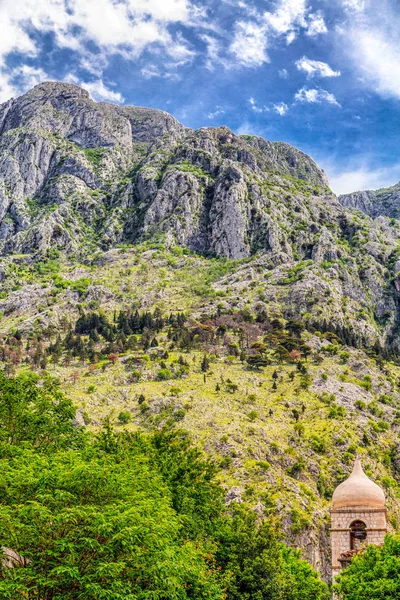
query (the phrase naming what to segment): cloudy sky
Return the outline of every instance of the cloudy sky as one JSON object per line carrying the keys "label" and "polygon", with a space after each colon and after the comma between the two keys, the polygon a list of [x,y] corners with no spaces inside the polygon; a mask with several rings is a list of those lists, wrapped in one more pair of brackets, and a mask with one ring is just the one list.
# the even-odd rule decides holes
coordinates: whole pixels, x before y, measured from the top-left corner
{"label": "cloudy sky", "polygon": [[171,113],[186,125],[195,128],[225,124],[236,132],[261,135],[267,139],[287,141],[313,156],[327,172],[333,189],[338,193],[390,185],[400,180],[400,159],[398,148],[400,137],[400,3],[396,0],[310,0],[34,0],[0,0],[0,102],[19,95],[40,81],[54,79],[76,82],[89,90],[94,99],[161,108]]}

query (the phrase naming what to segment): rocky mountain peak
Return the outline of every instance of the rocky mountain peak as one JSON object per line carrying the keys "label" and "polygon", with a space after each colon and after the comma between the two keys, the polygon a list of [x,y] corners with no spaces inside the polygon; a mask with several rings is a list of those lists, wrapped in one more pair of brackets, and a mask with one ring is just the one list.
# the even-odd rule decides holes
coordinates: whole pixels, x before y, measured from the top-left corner
{"label": "rocky mountain peak", "polygon": [[[49,82],[38,86],[26,94],[0,106],[0,252],[5,258],[25,253],[34,260],[55,252],[85,260],[90,254],[106,251],[120,244],[133,244],[156,239],[170,248],[177,246],[207,256],[239,260],[260,261],[254,268],[271,272],[271,301],[285,304],[285,318],[303,315],[309,324],[324,329],[328,327],[353,340],[400,346],[396,331],[398,295],[400,289],[399,232],[386,216],[372,221],[369,216],[355,215],[344,205],[353,201],[338,200],[328,187],[326,175],[309,156],[285,143],[268,141],[256,136],[237,135],[226,127],[191,129],[185,127],[169,114],[155,109],[93,102],[85,91],[74,85]],[[363,197],[365,211],[374,216],[370,196],[367,192]]]}
{"label": "rocky mountain peak", "polygon": [[[237,136],[226,127],[204,128],[197,131],[187,129],[169,114],[159,110],[94,102],[86,91],[71,83],[46,82],[37,86],[23,96],[0,106],[0,251],[7,253],[14,251],[44,252],[54,244],[69,253],[88,243],[106,247],[122,241],[131,241],[161,233],[177,243],[199,252],[238,258],[263,250],[290,255],[288,246],[273,223],[278,204],[273,198],[283,186],[301,185],[315,196],[326,195],[327,178],[310,157],[286,144],[276,143],[249,136]],[[91,225],[87,228],[81,226],[82,219]]]}

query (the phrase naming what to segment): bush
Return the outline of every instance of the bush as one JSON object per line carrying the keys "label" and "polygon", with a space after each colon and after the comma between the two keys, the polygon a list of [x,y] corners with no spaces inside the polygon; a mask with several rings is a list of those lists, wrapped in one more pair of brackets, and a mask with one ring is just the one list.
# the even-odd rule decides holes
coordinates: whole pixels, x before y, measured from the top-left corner
{"label": "bush", "polygon": [[157,375],[157,380],[160,381],[164,381],[172,379],[172,373],[169,369],[165,368],[161,368],[163,369],[160,369]]}
{"label": "bush", "polygon": [[253,410],[249,412],[247,416],[248,416],[249,420],[253,422],[254,421],[258,418],[258,414],[257,411]]}
{"label": "bush", "polygon": [[121,411],[118,416],[118,420],[119,420],[121,424],[127,424],[131,419],[131,414],[127,411]]}
{"label": "bush", "polygon": [[179,409],[173,413],[173,417],[176,422],[180,421],[184,418],[186,413],[184,409]]}
{"label": "bush", "polygon": [[365,402],[361,400],[357,400],[355,403],[355,407],[360,410],[364,410],[368,407],[367,406]]}
{"label": "bush", "polygon": [[257,461],[256,465],[261,468],[261,469],[265,471],[270,469],[271,466],[269,462],[264,460],[260,460],[262,461]]}
{"label": "bush", "polygon": [[312,438],[311,442],[311,446],[313,450],[319,453],[325,453],[327,449],[327,444],[326,440],[320,438],[316,436]]}

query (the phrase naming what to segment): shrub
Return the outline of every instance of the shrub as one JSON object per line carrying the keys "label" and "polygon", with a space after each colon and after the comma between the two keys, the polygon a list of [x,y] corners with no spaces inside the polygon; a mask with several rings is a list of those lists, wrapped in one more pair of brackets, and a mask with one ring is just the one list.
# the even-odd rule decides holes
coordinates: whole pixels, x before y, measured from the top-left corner
{"label": "shrub", "polygon": [[360,410],[364,410],[368,407],[367,406],[365,402],[361,400],[357,400],[355,403],[355,407]]}
{"label": "shrub", "polygon": [[248,416],[249,420],[253,422],[254,421],[258,418],[258,414],[257,411],[253,410],[249,412],[247,416]]}
{"label": "shrub", "polygon": [[131,414],[127,411],[121,411],[118,416],[118,420],[119,420],[121,424],[127,424],[131,419]]}
{"label": "shrub", "polygon": [[184,409],[178,409],[173,413],[173,417],[176,422],[180,421],[184,418],[186,413]]}
{"label": "shrub", "polygon": [[164,381],[172,379],[172,373],[169,369],[165,368],[161,368],[163,369],[160,369],[157,375],[157,380],[160,381]]}
{"label": "shrub", "polygon": [[326,440],[323,439],[316,436],[312,438],[311,442],[311,446],[313,450],[319,453],[325,453],[327,449],[327,445]]}
{"label": "shrub", "polygon": [[257,461],[256,465],[261,468],[261,469],[265,471],[270,469],[270,464],[268,461],[262,460],[261,461]]}

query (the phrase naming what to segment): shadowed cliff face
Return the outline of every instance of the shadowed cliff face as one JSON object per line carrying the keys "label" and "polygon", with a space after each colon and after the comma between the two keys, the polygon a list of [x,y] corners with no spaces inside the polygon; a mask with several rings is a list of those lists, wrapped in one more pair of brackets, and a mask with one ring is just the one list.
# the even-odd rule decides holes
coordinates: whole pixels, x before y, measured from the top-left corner
{"label": "shadowed cliff face", "polygon": [[[274,270],[270,281],[271,293],[288,318],[300,318],[309,326],[336,331],[354,344],[385,345],[393,349],[399,348],[398,288],[400,291],[399,229],[388,217],[372,219],[349,210],[341,205],[356,203],[351,200],[339,202],[328,186],[326,176],[310,157],[285,143],[270,142],[255,136],[237,136],[226,127],[189,130],[164,111],[92,102],[87,92],[72,84],[50,82],[39,85],[23,96],[0,106],[0,253],[5,257],[23,253],[35,257],[46,256],[50,249],[82,258],[94,252],[107,250],[122,242],[132,244],[148,239],[162,240],[168,247],[179,246],[207,256],[251,261],[258,260],[257,269]],[[373,208],[365,211],[375,216]]]}

